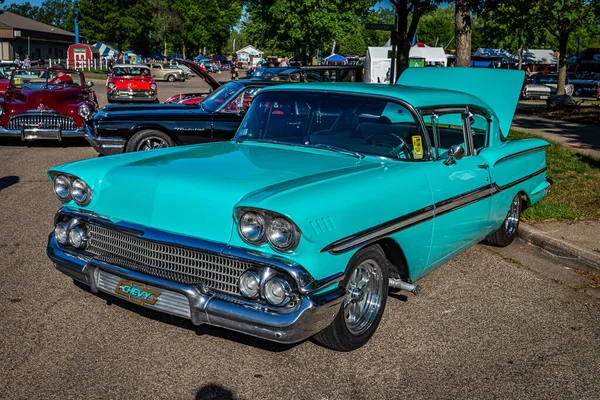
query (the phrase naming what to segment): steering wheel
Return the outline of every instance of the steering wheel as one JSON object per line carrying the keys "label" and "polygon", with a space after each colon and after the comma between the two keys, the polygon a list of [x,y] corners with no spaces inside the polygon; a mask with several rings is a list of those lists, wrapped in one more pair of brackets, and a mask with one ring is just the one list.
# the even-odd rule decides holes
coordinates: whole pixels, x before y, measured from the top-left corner
{"label": "steering wheel", "polygon": [[[362,144],[366,145],[371,144],[378,146],[382,146],[384,145],[390,147],[394,156],[397,158],[401,149],[408,158],[413,159],[413,156],[405,140],[393,133],[385,134],[379,133],[375,133],[370,135],[364,139]],[[376,136],[384,136],[389,137],[393,137],[401,143],[397,146],[393,146],[391,143],[387,143],[383,140],[375,141],[372,139]]]}

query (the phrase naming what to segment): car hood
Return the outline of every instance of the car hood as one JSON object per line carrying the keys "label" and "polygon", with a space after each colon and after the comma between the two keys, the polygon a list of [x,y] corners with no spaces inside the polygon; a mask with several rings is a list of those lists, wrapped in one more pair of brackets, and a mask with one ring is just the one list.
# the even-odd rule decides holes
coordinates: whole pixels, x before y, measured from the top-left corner
{"label": "car hood", "polygon": [[502,135],[507,137],[512,122],[524,80],[524,71],[477,68],[465,68],[456,67],[452,68],[407,68],[398,79],[397,83],[402,85],[450,90],[467,93],[480,99],[491,108],[498,119]]}
{"label": "car hood", "polygon": [[260,205],[261,201],[315,182],[320,182],[370,170],[384,168],[379,160],[369,159],[360,159],[327,151],[269,144],[222,142],[217,143],[122,155],[83,161],[57,167],[52,170],[70,173],[83,179],[93,188],[93,199],[86,209],[116,221],[125,221],[179,234],[226,243],[230,240],[233,224],[233,212],[238,203]]}
{"label": "car hood", "polygon": [[17,102],[26,103],[27,107],[32,109],[36,108],[42,103],[47,109],[59,111],[62,106],[66,104],[80,104],[83,100],[82,95],[85,89],[79,88],[64,87],[61,85],[48,89],[27,90],[29,89],[14,90],[12,97],[13,100]]}
{"label": "car hood", "polygon": [[142,104],[120,105],[106,105],[94,115],[94,120],[99,121],[99,120],[114,119],[133,118],[137,120],[146,118],[155,119],[159,118],[164,119],[168,117],[175,117],[181,114],[186,114],[193,111],[195,113],[209,113],[203,110],[199,105],[195,104],[190,105],[173,103],[167,104]]}

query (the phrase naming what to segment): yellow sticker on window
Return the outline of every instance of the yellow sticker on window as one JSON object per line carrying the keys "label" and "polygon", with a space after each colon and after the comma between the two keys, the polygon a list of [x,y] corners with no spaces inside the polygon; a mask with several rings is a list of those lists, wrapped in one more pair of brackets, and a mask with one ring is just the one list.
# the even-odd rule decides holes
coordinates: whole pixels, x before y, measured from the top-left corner
{"label": "yellow sticker on window", "polygon": [[14,83],[18,85],[19,84],[21,83],[21,78],[19,78],[15,77],[14,79]]}
{"label": "yellow sticker on window", "polygon": [[423,154],[422,139],[420,136],[412,136],[413,150],[414,159],[421,159],[423,158]]}

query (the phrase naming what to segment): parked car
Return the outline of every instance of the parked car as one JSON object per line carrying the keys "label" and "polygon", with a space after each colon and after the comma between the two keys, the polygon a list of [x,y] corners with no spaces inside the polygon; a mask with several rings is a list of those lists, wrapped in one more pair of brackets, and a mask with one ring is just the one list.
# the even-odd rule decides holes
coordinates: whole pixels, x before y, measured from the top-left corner
{"label": "parked car", "polygon": [[111,73],[108,77],[106,85],[107,87],[107,99],[109,103],[120,102],[133,102],[158,103],[157,95],[158,91],[157,85],[151,74],[150,69],[146,66],[142,65],[120,64],[114,65]]}
{"label": "parked car", "polygon": [[60,140],[64,137],[80,137],[86,135],[85,122],[97,110],[97,99],[92,89],[93,83],[85,81],[84,75],[80,72],[74,70],[57,68],[32,68],[15,70],[11,74],[3,99],[0,99],[0,136],[6,136],[19,137],[23,140],[45,139]]}
{"label": "parked car", "polygon": [[584,77],[568,71],[567,76],[569,83],[573,85],[573,95],[576,96],[595,96],[597,90],[600,85],[600,80],[596,79],[593,79],[593,76]]}
{"label": "parked car", "polygon": [[178,59],[171,61],[179,62],[182,66],[189,68],[192,73],[198,76],[208,84],[210,91],[189,93],[182,93],[172,96],[165,101],[165,104],[196,104],[200,102],[212,92],[220,87],[221,83],[216,81],[210,74],[195,63],[187,60]]}
{"label": "parked car", "polygon": [[177,69],[181,70],[186,78],[194,77],[196,75],[190,68],[183,64],[179,63],[175,60],[171,60],[169,64],[170,68]]}
{"label": "parked car", "polygon": [[97,112],[89,122],[86,138],[99,153],[105,155],[177,146],[187,144],[229,140],[233,137],[243,117],[248,97],[258,89],[278,82],[232,81],[220,87],[205,98],[201,103],[193,104],[131,105],[116,106],[108,105]]}
{"label": "parked car", "polygon": [[[558,81],[558,75],[552,74],[535,74],[531,83],[526,85],[525,86],[522,92],[522,97],[526,99],[548,99],[551,95],[555,95],[557,91]],[[565,95],[572,95],[574,91],[573,85],[569,84],[568,78],[566,78],[565,87]]]}
{"label": "parked car", "polygon": [[[190,320],[195,324],[210,324],[278,342],[294,343],[312,336],[323,345],[342,351],[354,350],[371,340],[383,315],[389,288],[418,292],[417,280],[482,240],[497,246],[508,246],[516,236],[521,210],[540,201],[550,189],[546,176],[546,140],[506,140],[523,80],[521,71],[445,68],[411,68],[404,72],[398,85],[332,84],[280,85],[260,90],[232,141],[86,160],[53,168],[48,171],[62,205],[55,218],[55,229],[49,236],[47,253],[58,270],[96,291]],[[388,315],[397,321],[388,323],[402,325],[403,317]]]}
{"label": "parked car", "polygon": [[0,97],[3,97],[5,93],[7,87],[10,82],[10,80],[9,76],[4,75],[1,71],[0,73]]}
{"label": "parked car", "polygon": [[160,63],[150,63],[146,64],[150,69],[153,79],[159,81],[167,81],[171,82],[180,81],[184,82],[186,78],[185,73],[181,69],[177,68],[173,68],[167,64],[167,65]]}

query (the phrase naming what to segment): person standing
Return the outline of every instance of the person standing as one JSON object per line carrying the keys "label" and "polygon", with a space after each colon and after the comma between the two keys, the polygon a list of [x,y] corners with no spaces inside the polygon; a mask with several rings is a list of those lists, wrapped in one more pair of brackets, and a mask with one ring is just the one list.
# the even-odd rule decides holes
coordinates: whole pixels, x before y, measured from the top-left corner
{"label": "person standing", "polygon": [[16,66],[18,70],[21,66],[21,63],[20,56],[17,54],[15,58],[14,62],[16,65]]}
{"label": "person standing", "polygon": [[285,57],[283,61],[280,63],[279,67],[289,67],[289,64],[288,57]]}
{"label": "person standing", "polygon": [[31,67],[31,61],[28,54],[26,57],[24,61],[23,62],[23,68],[28,69]]}

